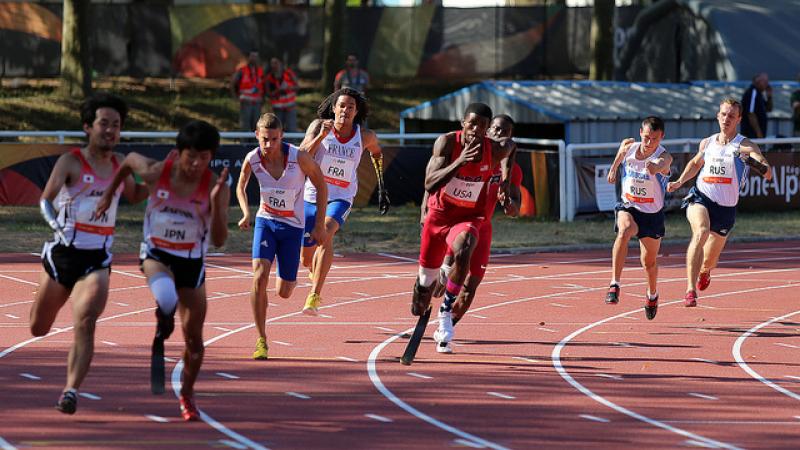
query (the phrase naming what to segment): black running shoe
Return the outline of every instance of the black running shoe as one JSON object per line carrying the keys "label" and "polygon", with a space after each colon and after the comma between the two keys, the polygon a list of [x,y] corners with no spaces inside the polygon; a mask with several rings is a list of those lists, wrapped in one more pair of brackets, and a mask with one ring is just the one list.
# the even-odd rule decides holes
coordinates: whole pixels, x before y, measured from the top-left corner
{"label": "black running shoe", "polygon": [[55,408],[59,411],[66,414],[75,414],[77,407],[77,396],[75,392],[71,391],[67,391],[62,393],[62,395],[56,405]]}
{"label": "black running shoe", "polygon": [[607,293],[605,300],[605,304],[617,304],[619,301],[620,286],[615,285],[610,287]]}
{"label": "black running shoe", "polygon": [[159,306],[156,308],[157,328],[155,337],[164,340],[168,339],[174,330],[175,324],[174,311],[172,315],[163,313]]}
{"label": "black running shoe", "polygon": [[647,298],[645,302],[645,306],[644,307],[647,320],[653,320],[657,314],[658,304],[658,295],[656,298],[652,299]]}

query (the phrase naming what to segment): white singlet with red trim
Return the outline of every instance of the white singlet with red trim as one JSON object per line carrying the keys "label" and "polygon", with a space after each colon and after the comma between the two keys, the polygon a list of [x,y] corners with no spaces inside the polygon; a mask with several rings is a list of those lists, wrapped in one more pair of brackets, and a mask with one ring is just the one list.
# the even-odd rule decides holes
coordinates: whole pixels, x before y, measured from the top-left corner
{"label": "white singlet with red trim", "polygon": [[669,177],[659,173],[652,175],[646,168],[647,163],[656,159],[665,151],[664,147],[659,145],[652,155],[642,160],[636,158],[636,153],[642,144],[638,142],[630,145],[623,160],[622,169],[622,180],[621,203],[628,208],[634,208],[644,213],[657,213],[663,208],[667,185]]}
{"label": "white singlet with red trim", "polygon": [[737,205],[741,186],[746,179],[748,167],[740,158],[735,155],[745,137],[738,133],[730,142],[724,145],[717,142],[718,133],[708,138],[707,144],[704,153],[704,164],[696,181],[696,188],[713,201],[722,206],[730,207]]}
{"label": "white singlet with red trim", "polygon": [[305,217],[303,199],[303,191],[306,177],[297,161],[298,147],[284,142],[282,147],[285,160],[285,168],[280,178],[276,179],[267,171],[262,163],[260,148],[256,148],[247,154],[245,160],[249,163],[252,173],[258,181],[260,190],[260,205],[256,216],[284,223],[302,229],[305,225]]}
{"label": "white singlet with red trim", "polygon": [[[353,135],[348,141],[341,141],[332,129],[323,139],[315,156],[315,160],[319,164],[328,188],[328,201],[342,199],[352,203],[358,189],[357,171],[363,151],[362,139],[359,125],[355,125]],[[308,179],[305,184],[304,200],[312,203],[316,202],[316,189]]]}

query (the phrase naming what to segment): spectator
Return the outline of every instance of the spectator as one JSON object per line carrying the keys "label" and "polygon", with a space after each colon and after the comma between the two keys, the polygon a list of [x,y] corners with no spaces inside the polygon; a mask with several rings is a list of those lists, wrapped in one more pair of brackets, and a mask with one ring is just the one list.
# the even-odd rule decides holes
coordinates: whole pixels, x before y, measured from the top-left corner
{"label": "spectator", "polygon": [[749,138],[765,138],[767,129],[767,113],[773,110],[772,88],[769,84],[768,73],[757,73],[753,78],[752,83],[745,91],[742,97],[742,106],[745,113],[741,122],[741,134]]}
{"label": "spectator", "polygon": [[284,68],[283,62],[278,58],[273,57],[270,61],[270,71],[267,75],[266,80],[266,91],[271,103],[273,111],[283,125],[284,131],[291,132],[297,129],[296,109],[297,78],[293,71],[288,67]]}
{"label": "spectator", "polygon": [[[792,110],[793,126],[793,135],[796,137],[800,136],[800,88],[791,94],[790,101],[791,106]],[[797,80],[800,81],[800,74],[798,74]]]}
{"label": "spectator", "polygon": [[336,91],[345,87],[357,90],[361,92],[366,98],[366,92],[369,82],[369,76],[367,72],[359,68],[359,61],[355,54],[351,54],[347,56],[345,68],[341,70],[336,74],[334,82],[334,90]]}
{"label": "spectator", "polygon": [[238,98],[240,105],[240,129],[248,131],[254,131],[258,120],[261,114],[261,108],[264,100],[265,92],[265,85],[263,69],[259,64],[258,52],[254,50],[249,53],[247,64],[237,69],[232,79],[231,88],[234,97]]}

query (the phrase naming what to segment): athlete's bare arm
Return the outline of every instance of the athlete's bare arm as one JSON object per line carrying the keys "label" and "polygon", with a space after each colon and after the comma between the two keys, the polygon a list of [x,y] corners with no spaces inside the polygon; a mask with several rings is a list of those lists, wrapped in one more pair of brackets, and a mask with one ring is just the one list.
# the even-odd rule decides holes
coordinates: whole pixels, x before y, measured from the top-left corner
{"label": "athlete's bare arm", "polygon": [[58,233],[65,242],[66,240],[56,219],[58,213],[55,209],[52,203],[64,185],[69,186],[79,178],[81,169],[81,163],[75,156],[70,153],[65,153],[59,157],[44,189],[40,198],[40,211],[44,219],[54,232]]}
{"label": "athlete's bare arm", "polygon": [[664,175],[670,175],[670,169],[673,159],[673,157],[668,152],[664,151],[659,157],[651,161],[647,162],[646,167],[649,173],[653,175],[660,173]]}
{"label": "athlete's bare arm", "polygon": [[221,247],[226,242],[228,231],[227,225],[228,219],[228,208],[230,200],[230,188],[228,184],[228,176],[229,172],[228,168],[224,168],[218,176],[212,173],[210,182],[212,186],[209,196],[210,198],[211,220],[210,230],[211,244],[216,247]]}
{"label": "athlete's bare arm", "polygon": [[[123,180],[124,186],[122,194],[127,201],[132,204],[136,204],[146,199],[149,194],[149,190],[145,184],[136,182],[130,175]],[[124,155],[116,152],[113,156],[119,162],[124,160]]]}
{"label": "athlete's bare arm", "polygon": [[251,175],[251,168],[248,160],[244,160],[241,168],[236,190],[236,194],[239,206],[242,212],[243,217],[239,220],[238,225],[241,230],[246,230],[250,228],[251,219],[247,195],[246,192],[246,187]]}
{"label": "athlete's bare arm", "polygon": [[153,188],[159,177],[163,166],[163,162],[148,158],[135,152],[131,152],[124,159],[108,188],[103,195],[98,201],[96,210],[97,214],[101,214],[109,208],[114,193],[119,186],[126,178],[130,178],[133,173],[137,174],[145,183],[148,188]]}
{"label": "athlete's bare arm", "polygon": [[333,126],[333,120],[327,119],[328,120],[315,119],[309,126],[302,142],[299,147],[300,149],[309,153],[313,157],[315,156],[320,144],[325,137],[329,133]]}
{"label": "athlete's bare arm", "polygon": [[455,145],[456,135],[454,131],[440,136],[434,143],[433,154],[426,167],[425,190],[430,193],[434,192],[454,177],[460,167],[470,162],[478,161],[481,155],[482,137],[477,138],[465,143],[461,153],[454,161],[450,162],[452,152]]}
{"label": "athlete's bare arm", "polygon": [[511,172],[515,162],[517,146],[513,139],[509,138],[503,138],[496,140],[490,137],[490,141],[492,146],[492,164],[493,166],[499,163],[501,168],[500,195],[506,198],[510,198],[510,188]]}
{"label": "athlete's bare arm", "polygon": [[325,218],[327,201],[328,197],[327,184],[324,179],[323,175],[319,166],[308,153],[298,152],[297,160],[301,169],[315,188],[317,192],[316,197],[316,217],[314,229],[311,232],[311,238],[318,242],[324,242],[326,238]]}
{"label": "athlete's bare arm", "polygon": [[621,143],[618,149],[618,151],[608,173],[607,178],[608,183],[614,184],[617,180],[618,171],[619,167],[628,151],[630,147],[635,141],[633,138],[625,138]]}
{"label": "athlete's bare arm", "polygon": [[668,184],[667,189],[668,192],[673,192],[680,188],[683,184],[696,176],[702,168],[704,164],[704,154],[709,138],[705,138],[700,144],[700,147],[698,152],[687,164],[682,173],[677,180]]}
{"label": "athlete's bare arm", "polygon": [[758,145],[754,143],[749,139],[745,138],[740,144],[739,151],[742,155],[749,156],[759,163],[767,167],[767,171],[762,175],[768,180],[772,180],[772,169],[764,155],[762,154]]}

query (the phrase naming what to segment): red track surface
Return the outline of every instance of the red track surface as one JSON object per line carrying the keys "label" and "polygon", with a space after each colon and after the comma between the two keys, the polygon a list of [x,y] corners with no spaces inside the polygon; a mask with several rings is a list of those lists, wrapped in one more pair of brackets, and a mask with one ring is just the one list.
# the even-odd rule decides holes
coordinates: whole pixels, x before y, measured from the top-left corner
{"label": "red track surface", "polygon": [[[132,257],[117,257],[109,302],[97,329],[95,357],[74,417],[60,414],[52,408],[64,383],[66,355],[72,338],[69,302],[60,315],[50,336],[31,340],[26,321],[40,266],[35,256],[0,255],[0,424],[0,448],[322,448],[586,448],[798,448],[800,444],[800,293],[800,241],[771,244],[729,244],[708,290],[700,294],[698,308],[682,307],[685,277],[683,248],[668,248],[660,261],[660,308],[655,321],[646,321],[643,312],[644,275],[633,250],[624,273],[621,301],[616,307],[602,303],[610,272],[609,251],[494,257],[473,309],[456,328],[455,354],[438,355],[429,337],[436,325],[433,319],[414,365],[406,367],[397,362],[415,320],[409,314],[410,291],[417,268],[413,260],[395,256],[353,255],[337,258],[324,294],[322,316],[314,318],[298,314],[308,289],[303,283],[289,300],[270,295],[268,334],[271,360],[249,360],[255,340],[249,303],[250,261],[247,255],[212,257],[207,271],[209,306],[205,331],[206,358],[195,390],[204,422],[180,422],[175,395],[154,396],[149,393],[149,347],[154,328],[153,301]],[[177,359],[183,346],[180,331],[167,344],[167,357]],[[167,365],[176,387],[179,368],[174,360]]]}

